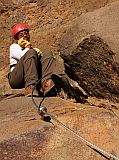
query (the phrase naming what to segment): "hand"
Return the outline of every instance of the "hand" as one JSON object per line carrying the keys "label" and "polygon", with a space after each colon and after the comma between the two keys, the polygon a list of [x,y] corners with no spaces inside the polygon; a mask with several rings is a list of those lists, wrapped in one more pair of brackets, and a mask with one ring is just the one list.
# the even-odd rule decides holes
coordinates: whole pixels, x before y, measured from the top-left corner
{"label": "hand", "polygon": [[31,46],[30,42],[27,42],[29,41],[22,39],[24,38],[20,38],[18,41],[19,46],[21,46],[23,48],[31,48]]}

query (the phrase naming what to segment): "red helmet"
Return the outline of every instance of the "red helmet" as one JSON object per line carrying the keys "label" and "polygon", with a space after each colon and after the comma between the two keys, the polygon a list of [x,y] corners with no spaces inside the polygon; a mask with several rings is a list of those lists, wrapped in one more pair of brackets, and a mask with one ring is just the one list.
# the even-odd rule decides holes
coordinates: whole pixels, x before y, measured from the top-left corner
{"label": "red helmet", "polygon": [[12,34],[14,38],[15,38],[15,37],[20,31],[27,30],[29,31],[29,28],[24,24],[18,24],[14,26],[12,30]]}

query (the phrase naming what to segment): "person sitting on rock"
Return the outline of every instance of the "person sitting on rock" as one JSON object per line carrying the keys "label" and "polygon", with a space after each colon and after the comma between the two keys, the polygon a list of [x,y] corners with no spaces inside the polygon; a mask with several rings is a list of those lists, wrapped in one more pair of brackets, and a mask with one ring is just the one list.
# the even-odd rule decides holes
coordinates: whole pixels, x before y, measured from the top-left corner
{"label": "person sitting on rock", "polygon": [[[64,94],[60,95],[62,88],[64,92],[69,94],[69,97],[77,99],[76,98],[77,96],[74,89],[69,83],[68,78],[63,69],[59,74],[57,69],[58,67],[56,59],[54,55],[50,53],[42,53],[39,49],[35,48],[33,48],[30,42],[30,38],[29,29],[25,24],[16,24],[12,29],[12,34],[17,43],[12,44],[10,47],[10,70],[8,78],[9,83],[12,89],[18,89],[25,88],[25,93],[23,93],[27,96],[31,96],[32,94],[32,90],[39,79],[41,78],[41,82],[40,84],[36,86],[36,88],[33,93],[33,96],[46,95],[51,95],[51,93],[65,97],[64,96]],[[86,96],[86,94],[83,90],[83,95]]]}

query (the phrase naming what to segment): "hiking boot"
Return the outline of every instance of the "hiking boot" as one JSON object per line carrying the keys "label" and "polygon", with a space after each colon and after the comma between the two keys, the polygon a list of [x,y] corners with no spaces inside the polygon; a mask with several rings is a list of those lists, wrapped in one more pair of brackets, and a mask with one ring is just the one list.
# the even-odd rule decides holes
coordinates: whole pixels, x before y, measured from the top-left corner
{"label": "hiking boot", "polygon": [[[34,87],[34,85],[31,85],[25,88],[25,96],[30,97],[32,96],[32,91]],[[34,88],[33,95],[34,97],[38,97],[39,95],[37,90],[35,89]]]}
{"label": "hiking boot", "polygon": [[42,86],[41,89],[44,95],[48,94],[48,92],[49,92],[53,89],[55,85],[52,79],[46,79],[48,80],[44,80],[41,85]]}

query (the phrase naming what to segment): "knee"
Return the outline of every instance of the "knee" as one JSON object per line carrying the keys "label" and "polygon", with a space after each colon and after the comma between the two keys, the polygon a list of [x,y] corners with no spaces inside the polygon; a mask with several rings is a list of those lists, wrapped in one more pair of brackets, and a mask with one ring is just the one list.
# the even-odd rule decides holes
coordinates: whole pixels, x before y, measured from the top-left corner
{"label": "knee", "polygon": [[49,59],[55,59],[54,55],[51,53],[44,53],[42,57],[41,58],[41,62],[42,62]]}
{"label": "knee", "polygon": [[33,49],[29,49],[25,54],[25,56],[27,59],[32,58],[37,58],[38,57],[37,52]]}

